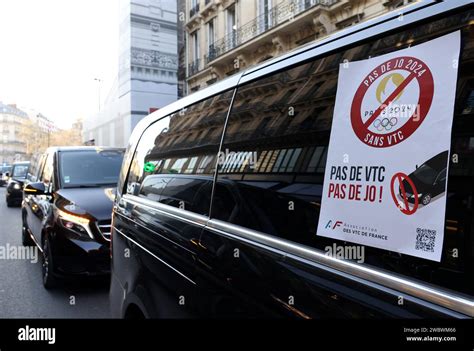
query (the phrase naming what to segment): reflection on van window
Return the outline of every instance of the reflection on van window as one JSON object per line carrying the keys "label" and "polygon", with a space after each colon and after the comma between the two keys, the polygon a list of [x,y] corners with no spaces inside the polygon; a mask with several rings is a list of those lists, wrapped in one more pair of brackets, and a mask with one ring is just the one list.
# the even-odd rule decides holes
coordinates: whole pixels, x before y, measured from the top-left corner
{"label": "reflection on van window", "polygon": [[[218,151],[225,120],[233,91],[228,91],[195,104],[162,119],[156,122],[145,131],[134,154],[127,183],[127,193],[170,206],[205,215],[209,215],[210,200],[212,189],[212,182],[218,155]],[[194,177],[190,175],[200,175],[200,177]]]}
{"label": "reflection on van window", "polygon": [[297,148],[268,150],[251,151],[221,152],[218,158],[219,173],[280,173],[307,172],[311,173],[316,172],[323,173],[325,168],[325,159],[326,147],[320,146],[318,147]]}

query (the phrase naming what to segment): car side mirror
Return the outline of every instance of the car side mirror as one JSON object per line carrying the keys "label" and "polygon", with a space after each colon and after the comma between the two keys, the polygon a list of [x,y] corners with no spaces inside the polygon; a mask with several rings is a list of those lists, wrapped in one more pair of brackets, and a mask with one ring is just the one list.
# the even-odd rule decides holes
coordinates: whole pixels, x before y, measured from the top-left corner
{"label": "car side mirror", "polygon": [[46,188],[44,183],[40,182],[35,182],[33,183],[28,183],[28,184],[24,186],[24,193],[28,195],[42,195],[46,194]]}

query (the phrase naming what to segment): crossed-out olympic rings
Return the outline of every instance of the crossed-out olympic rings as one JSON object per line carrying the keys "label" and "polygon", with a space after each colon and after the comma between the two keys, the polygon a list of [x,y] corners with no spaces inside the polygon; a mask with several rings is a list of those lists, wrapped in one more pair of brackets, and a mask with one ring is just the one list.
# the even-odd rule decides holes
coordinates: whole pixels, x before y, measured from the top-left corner
{"label": "crossed-out olympic rings", "polygon": [[391,117],[393,118],[388,119],[390,118],[377,119],[373,122],[373,126],[379,131],[383,131],[384,129],[387,131],[391,130],[398,122],[398,119],[395,117]]}

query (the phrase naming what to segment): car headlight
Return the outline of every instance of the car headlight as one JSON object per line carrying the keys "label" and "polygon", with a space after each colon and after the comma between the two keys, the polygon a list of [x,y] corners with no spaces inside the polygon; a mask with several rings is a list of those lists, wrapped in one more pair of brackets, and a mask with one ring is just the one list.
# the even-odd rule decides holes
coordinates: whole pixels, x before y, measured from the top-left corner
{"label": "car headlight", "polygon": [[88,218],[81,216],[72,214],[58,209],[58,215],[62,226],[77,233],[82,236],[87,237],[94,239],[94,237],[90,229],[90,221]]}
{"label": "car headlight", "polygon": [[21,188],[20,184],[16,183],[13,185],[14,190],[15,189],[18,190],[22,189]]}

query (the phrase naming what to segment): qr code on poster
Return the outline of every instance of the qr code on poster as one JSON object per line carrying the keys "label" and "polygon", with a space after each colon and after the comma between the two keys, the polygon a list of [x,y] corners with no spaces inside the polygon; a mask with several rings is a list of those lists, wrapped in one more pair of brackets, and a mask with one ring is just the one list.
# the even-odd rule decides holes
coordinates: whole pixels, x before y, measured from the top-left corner
{"label": "qr code on poster", "polygon": [[431,230],[427,229],[417,228],[417,232],[415,249],[427,252],[434,252],[435,240],[437,232],[436,230]]}

